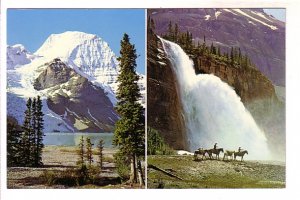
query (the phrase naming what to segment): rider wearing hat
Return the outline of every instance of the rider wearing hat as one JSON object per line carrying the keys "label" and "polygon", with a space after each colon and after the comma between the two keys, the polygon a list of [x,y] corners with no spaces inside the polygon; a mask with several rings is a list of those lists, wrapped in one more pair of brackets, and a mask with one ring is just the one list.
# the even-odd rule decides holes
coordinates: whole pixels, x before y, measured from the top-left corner
{"label": "rider wearing hat", "polygon": [[214,144],[214,149],[217,149],[217,143]]}

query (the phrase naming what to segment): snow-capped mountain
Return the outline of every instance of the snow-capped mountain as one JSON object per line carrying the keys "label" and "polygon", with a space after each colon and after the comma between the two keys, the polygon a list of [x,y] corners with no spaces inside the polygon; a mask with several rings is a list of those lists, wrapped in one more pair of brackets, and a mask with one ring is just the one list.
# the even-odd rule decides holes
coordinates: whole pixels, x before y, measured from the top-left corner
{"label": "snow-capped mountain", "polygon": [[155,33],[160,34],[164,34],[168,33],[168,24],[172,18],[173,28],[176,22],[181,33],[188,31],[192,33],[195,44],[204,42],[204,37],[205,35],[207,45],[213,43],[221,48],[221,51],[230,53],[230,48],[233,47],[240,48],[243,54],[247,54],[262,73],[268,77],[275,85],[285,86],[285,23],[264,12],[264,9],[231,9],[227,8],[223,9],[219,8],[215,9],[189,9],[152,9],[148,11],[148,15],[155,21]]}
{"label": "snow-capped mountain", "polygon": [[[19,67],[12,67],[12,64],[8,65],[8,106],[7,110],[8,114],[16,117],[19,122],[22,123],[25,109],[25,101],[30,97],[41,96],[43,101],[46,125],[44,130],[47,132],[57,131],[66,132],[74,131],[95,132],[107,132],[111,131],[118,117],[113,108],[116,103],[115,91],[117,90],[118,62],[115,55],[107,43],[96,35],[79,32],[66,32],[61,34],[52,34],[36,52],[27,57],[32,58],[25,62],[20,62]],[[145,77],[139,81],[142,94],[145,89]],[[8,51],[6,56],[10,58],[6,61],[15,60],[15,55]],[[27,52],[24,47],[22,52]]]}
{"label": "snow-capped mountain", "polygon": [[89,76],[89,79],[96,82],[104,84],[112,84],[116,82],[116,78],[118,73],[118,62],[114,53],[106,42],[97,36],[92,34],[88,34],[81,32],[73,32],[69,31],[61,34],[51,34],[48,38],[44,43],[34,54],[45,58],[48,60],[52,60],[56,58],[60,58],[64,62],[73,67],[77,72],[79,71]]}
{"label": "snow-capped mountain", "polygon": [[18,66],[24,65],[30,63],[35,57],[35,56],[26,50],[24,46],[20,44],[18,44],[11,46],[7,46],[7,69],[9,70],[13,69]]}

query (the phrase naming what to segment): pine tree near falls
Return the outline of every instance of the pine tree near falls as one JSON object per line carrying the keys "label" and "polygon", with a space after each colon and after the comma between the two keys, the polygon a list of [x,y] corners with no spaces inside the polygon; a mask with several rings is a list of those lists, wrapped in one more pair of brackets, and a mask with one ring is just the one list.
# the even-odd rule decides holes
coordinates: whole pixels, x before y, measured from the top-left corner
{"label": "pine tree near falls", "polygon": [[[131,171],[130,176],[130,183],[138,183],[138,164],[140,160],[145,154],[145,123],[144,110],[142,106],[138,101],[140,95],[140,91],[137,83],[139,78],[136,72],[136,60],[137,56],[135,47],[132,43],[131,45],[129,36],[125,33],[121,41],[121,45],[120,56],[118,60],[120,63],[120,72],[118,78],[119,85],[117,95],[118,102],[116,106],[116,110],[120,116],[119,122],[117,121],[115,129],[113,143],[119,147],[119,153],[130,160],[130,167]],[[140,179],[140,183],[142,182]]]}

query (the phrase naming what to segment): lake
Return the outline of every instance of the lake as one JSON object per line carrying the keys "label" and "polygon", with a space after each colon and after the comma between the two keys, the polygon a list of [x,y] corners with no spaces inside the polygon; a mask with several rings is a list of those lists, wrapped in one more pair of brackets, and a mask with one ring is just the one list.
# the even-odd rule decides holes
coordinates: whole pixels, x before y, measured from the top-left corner
{"label": "lake", "polygon": [[113,133],[45,133],[44,139],[43,141],[44,145],[48,145],[67,146],[76,146],[79,144],[81,136],[83,136],[84,140],[84,142],[88,136],[91,140],[92,144],[96,147],[99,142],[100,138],[104,140],[104,147],[109,148],[113,148],[114,146],[112,145]]}

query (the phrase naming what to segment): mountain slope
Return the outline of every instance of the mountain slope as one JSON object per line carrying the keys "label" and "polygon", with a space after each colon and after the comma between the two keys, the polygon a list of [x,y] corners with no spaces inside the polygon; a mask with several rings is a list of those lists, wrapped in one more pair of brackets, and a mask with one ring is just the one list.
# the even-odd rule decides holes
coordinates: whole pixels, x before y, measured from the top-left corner
{"label": "mountain slope", "polygon": [[172,18],[173,26],[177,23],[180,31],[184,32],[188,31],[192,33],[194,38],[197,38],[193,41],[197,44],[198,40],[201,44],[205,38],[207,44],[213,43],[221,47],[221,50],[230,52],[230,47],[240,47],[241,51],[249,56],[255,65],[258,66],[260,71],[264,74],[276,85],[285,86],[285,23],[278,20],[267,14],[261,9],[150,9],[148,15],[155,20],[155,32],[159,34],[166,34],[168,31],[168,24]]}
{"label": "mountain slope", "polygon": [[30,63],[35,57],[35,56],[26,50],[24,46],[20,44],[18,44],[11,46],[7,46],[7,69],[10,70],[15,68],[16,67]]}
{"label": "mountain slope", "polygon": [[[116,102],[115,92],[117,88],[118,63],[115,55],[109,47],[107,43],[97,36],[80,32],[67,32],[60,34],[53,34],[47,39],[37,52],[33,54],[29,54],[24,47],[18,51],[7,51],[7,71],[8,86],[7,93],[7,114],[13,116],[21,123],[23,123],[25,105],[28,98],[40,95],[42,99],[45,124],[45,132],[51,132],[55,131],[64,132],[111,132],[118,116],[114,110],[114,106]],[[140,80],[141,88],[145,90],[145,79]],[[20,62],[10,62],[11,60]]]}

